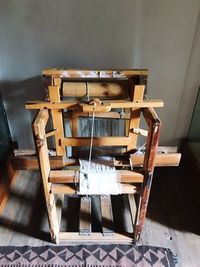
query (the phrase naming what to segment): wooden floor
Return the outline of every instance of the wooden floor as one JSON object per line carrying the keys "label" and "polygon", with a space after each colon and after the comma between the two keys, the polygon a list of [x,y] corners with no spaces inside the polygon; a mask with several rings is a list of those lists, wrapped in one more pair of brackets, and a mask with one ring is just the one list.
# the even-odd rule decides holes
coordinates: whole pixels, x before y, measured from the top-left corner
{"label": "wooden floor", "polygon": [[[200,266],[200,211],[200,198],[194,193],[197,186],[192,179],[182,167],[177,168],[157,168],[155,173],[145,227],[139,244],[167,247],[171,249],[178,258],[179,263],[178,267],[196,267]],[[40,184],[40,177],[39,172],[20,171],[15,183],[12,188],[10,193],[10,197],[3,213],[0,218],[0,245],[20,246],[27,245],[34,246],[51,245],[48,230],[48,225],[45,208],[42,199],[42,190]],[[62,225],[63,228],[69,227],[63,220]],[[73,215],[74,211],[67,215],[76,220]],[[123,224],[123,219],[119,217],[119,223]],[[66,216],[66,211],[64,210],[62,215]],[[76,202],[76,198],[72,201]],[[72,224],[76,227],[76,223]]]}

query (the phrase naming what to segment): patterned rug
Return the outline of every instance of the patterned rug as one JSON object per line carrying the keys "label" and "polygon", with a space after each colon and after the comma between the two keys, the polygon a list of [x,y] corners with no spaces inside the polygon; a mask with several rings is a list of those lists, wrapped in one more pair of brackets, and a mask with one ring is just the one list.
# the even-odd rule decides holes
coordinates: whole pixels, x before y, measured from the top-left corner
{"label": "patterned rug", "polygon": [[65,266],[70,267],[127,267],[131,266],[144,267],[174,267],[175,265],[174,257],[172,253],[169,249],[145,246],[121,245],[79,245],[77,246],[54,246],[32,247],[25,246],[23,247],[0,247],[0,266],[20,267],[61,267]]}

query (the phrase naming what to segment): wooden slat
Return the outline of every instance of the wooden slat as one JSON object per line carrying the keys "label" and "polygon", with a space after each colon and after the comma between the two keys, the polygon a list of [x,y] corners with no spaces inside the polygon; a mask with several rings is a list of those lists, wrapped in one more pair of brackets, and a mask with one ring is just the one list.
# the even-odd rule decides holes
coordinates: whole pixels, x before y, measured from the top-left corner
{"label": "wooden slat", "polygon": [[[130,139],[127,137],[116,137],[110,136],[112,137],[94,137],[93,140],[93,146],[125,146],[129,144],[130,143]],[[76,138],[70,137],[66,138],[63,138],[61,141],[62,145],[65,146],[90,146],[91,138],[89,137],[78,137]]]}
{"label": "wooden slat", "polygon": [[[181,154],[180,153],[176,153],[162,154],[157,153],[155,157],[155,166],[160,167],[174,166],[178,166],[180,162],[181,156]],[[130,159],[134,167],[138,167],[143,166],[144,159],[144,155],[137,155],[132,154],[131,156],[130,154]]]}
{"label": "wooden slat", "polygon": [[[59,170],[57,171],[51,171],[49,177],[49,181],[55,183],[74,183],[76,179],[76,182],[79,182],[79,172],[78,174],[77,170]],[[127,183],[142,183],[143,181],[144,176],[142,173],[138,172],[131,171],[127,170],[116,170],[118,182]]]}
{"label": "wooden slat", "polygon": [[130,194],[129,193],[128,198],[130,209],[131,218],[133,227],[134,228],[136,220],[137,207],[136,204],[134,194]]}
{"label": "wooden slat", "polygon": [[34,149],[15,149],[13,152],[14,156],[35,156],[36,154],[36,150]]}
{"label": "wooden slat", "polygon": [[[102,107],[103,111],[99,108],[97,111],[101,112],[104,112],[113,108],[138,108],[159,107],[163,107],[164,105],[163,101],[161,100],[144,100],[140,101],[116,100],[106,100],[102,101]],[[81,108],[81,104],[77,101],[65,101],[57,102],[37,101],[30,101],[26,103],[26,109],[76,109]],[[85,110],[87,105],[87,112],[92,112],[93,110],[93,105],[85,104]]]}
{"label": "wooden slat", "polygon": [[46,138],[48,138],[52,136],[56,135],[57,131],[57,129],[50,131],[47,133],[46,134]]}
{"label": "wooden slat", "polygon": [[[54,129],[56,129],[55,136],[56,152],[58,156],[65,155],[65,147],[63,147],[60,143],[60,139],[64,137],[63,119],[61,110],[59,109],[53,109],[55,110],[51,110],[51,112],[53,124]],[[50,101],[55,102],[60,102],[60,90],[59,86],[50,86],[48,87],[49,91],[49,97]]]}
{"label": "wooden slat", "polygon": [[87,235],[87,236],[91,234],[91,198],[89,197],[81,197],[80,200],[81,200],[80,205],[79,223],[79,231],[80,235]]}
{"label": "wooden slat", "polygon": [[132,234],[128,233],[113,233],[113,235],[112,236],[106,235],[104,236],[100,233],[91,233],[91,235],[89,236],[82,236],[78,233],[80,232],[60,232],[59,235],[59,240],[63,241],[72,242],[76,242],[80,243],[83,242],[102,243],[133,243]]}
{"label": "wooden slat", "polygon": [[64,200],[64,195],[57,195],[56,198],[56,207],[58,222],[59,228],[60,228],[62,216],[62,211]]}
{"label": "wooden slat", "polygon": [[77,194],[77,190],[75,186],[73,185],[56,184],[55,184],[52,184],[51,186],[50,193],[53,194],[67,194],[72,195]]}
{"label": "wooden slat", "polygon": [[[158,147],[158,150],[156,150],[160,152],[156,154],[155,159],[155,166],[159,167],[174,166],[178,166],[180,162],[181,157],[181,153],[172,153],[170,151],[175,151],[178,149],[175,147],[169,147],[169,151],[170,153],[166,152],[168,151],[168,147]],[[11,156],[10,159],[12,166],[14,170],[39,170],[38,158],[35,156]],[[51,156],[49,157],[50,161],[51,169],[60,169],[64,167],[65,166],[70,166],[77,165],[77,160],[72,158],[68,158],[60,156]],[[139,154],[131,154],[130,157],[132,164],[133,167],[139,167],[143,166],[144,156],[145,155]],[[115,159],[114,163],[115,165],[116,166],[129,165],[129,162],[124,163],[123,161]],[[140,179],[140,178],[136,172],[133,176],[134,179]],[[125,182],[125,180],[122,175],[121,179],[122,178],[121,182]],[[165,151],[165,153],[160,153],[161,151]],[[138,178],[135,177],[136,174]],[[34,154],[36,153],[35,151]]]}
{"label": "wooden slat", "polygon": [[112,235],[113,233],[113,227],[114,229],[113,222],[112,205],[110,196],[102,196],[100,197],[101,201],[101,207],[102,225],[102,231],[104,236],[108,235]]}
{"label": "wooden slat", "polygon": [[[10,160],[15,171],[16,170],[39,170],[39,165],[37,156],[18,156],[14,157],[10,157]],[[50,159],[50,163],[51,169],[60,169],[64,167],[65,166],[73,165],[78,161],[75,159],[70,159],[66,157],[60,156],[50,156],[49,159]]]}
{"label": "wooden slat", "polygon": [[[72,120],[72,132],[71,130],[72,134],[72,137],[77,137],[78,135],[78,113],[74,111],[72,111],[72,118],[71,116]],[[72,155],[73,157],[77,156],[77,148],[75,147],[73,147],[72,151]]]}
{"label": "wooden slat", "polygon": [[[97,112],[99,113],[95,113],[95,118],[107,118],[122,119],[128,120],[130,117],[130,113],[125,113],[121,114],[120,112]],[[90,117],[91,115],[91,113],[89,112],[78,112],[78,116],[81,117]]]}
{"label": "wooden slat", "polygon": [[[77,194],[77,190],[76,186],[72,185],[60,184],[54,184],[52,183],[50,192],[52,193],[50,194],[73,194]],[[121,184],[121,193],[124,194],[132,194],[136,192],[137,191],[137,187],[135,185],[129,184]]]}
{"label": "wooden slat", "polygon": [[63,69],[43,69],[42,71],[42,75],[46,76],[50,76],[65,78],[130,78],[134,76],[140,76],[142,75],[147,76],[148,74],[148,70],[146,69],[131,69],[121,70],[117,69],[109,70],[87,70]]}
{"label": "wooden slat", "polygon": [[[161,100],[156,100],[152,99],[146,100],[141,100],[137,99],[132,101],[126,100],[106,100],[102,101],[103,105],[110,105],[112,109],[113,108],[140,108],[157,107],[162,107],[164,106],[164,102]],[[138,88],[141,88],[145,86],[143,86],[138,86]]]}

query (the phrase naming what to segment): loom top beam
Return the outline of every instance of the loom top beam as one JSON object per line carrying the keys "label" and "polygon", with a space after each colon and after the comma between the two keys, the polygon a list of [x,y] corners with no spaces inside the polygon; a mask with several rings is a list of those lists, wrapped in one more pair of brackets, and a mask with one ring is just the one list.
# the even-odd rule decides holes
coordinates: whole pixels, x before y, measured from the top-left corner
{"label": "loom top beam", "polygon": [[51,69],[45,69],[42,71],[42,75],[48,77],[52,77],[71,78],[110,78],[114,79],[121,78],[130,78],[139,75],[148,76],[148,70],[146,69],[128,69],[122,70],[118,69],[106,70],[86,70],[62,69],[58,69],[55,68]]}

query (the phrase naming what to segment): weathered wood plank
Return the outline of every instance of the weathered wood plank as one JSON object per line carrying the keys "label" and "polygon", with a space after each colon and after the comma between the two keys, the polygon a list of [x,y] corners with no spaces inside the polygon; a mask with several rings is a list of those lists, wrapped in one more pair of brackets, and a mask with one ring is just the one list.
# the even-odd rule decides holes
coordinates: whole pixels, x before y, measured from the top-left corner
{"label": "weathered wood plank", "polygon": [[[36,156],[17,156],[15,157],[11,157],[10,159],[12,166],[14,170],[39,170],[39,166],[38,159]],[[50,156],[49,159],[50,159],[50,163],[51,169],[60,169],[64,167],[65,166],[73,165],[78,161],[75,159],[70,159],[66,157],[60,156]]]}
{"label": "weathered wood plank", "polygon": [[113,222],[112,205],[110,196],[102,196],[100,197],[101,201],[101,207],[102,225],[102,230],[103,236],[112,235],[113,235],[113,228],[114,230]]}
{"label": "weathered wood plank", "polygon": [[[180,153],[176,153],[162,154],[157,153],[155,156],[155,166],[159,167],[174,166],[178,166],[180,162],[181,156],[181,154]],[[138,166],[143,166],[144,159],[144,155],[141,155],[131,154],[130,157],[131,162],[134,167]]]}
{"label": "weathered wood plank", "polygon": [[91,234],[91,198],[89,197],[81,197],[80,209],[79,218],[79,232],[81,236],[85,235],[87,236]]}
{"label": "weathered wood plank", "polygon": [[59,235],[59,240],[63,241],[72,242],[84,242],[103,243],[128,243],[126,242],[132,243],[132,241],[131,234],[127,233],[120,233],[122,234],[117,233],[113,233],[113,235],[112,236],[106,235],[108,236],[104,236],[100,233],[91,233],[91,235],[89,236],[82,236],[75,232],[60,232]]}

